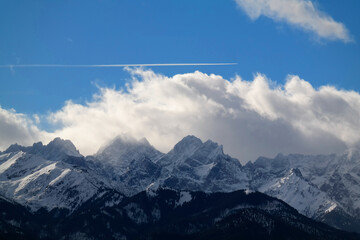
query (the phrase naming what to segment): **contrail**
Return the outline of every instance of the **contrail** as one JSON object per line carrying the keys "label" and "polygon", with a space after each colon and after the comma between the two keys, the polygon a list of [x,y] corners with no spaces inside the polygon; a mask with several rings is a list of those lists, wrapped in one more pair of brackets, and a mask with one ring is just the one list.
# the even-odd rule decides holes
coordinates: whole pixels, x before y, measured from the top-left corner
{"label": "contrail", "polygon": [[0,65],[0,68],[106,68],[127,67],[155,67],[160,66],[158,67],[167,66],[209,66],[230,65],[237,65],[237,63],[165,63],[161,64],[113,64],[91,65],[81,65],[59,64],[16,64]]}

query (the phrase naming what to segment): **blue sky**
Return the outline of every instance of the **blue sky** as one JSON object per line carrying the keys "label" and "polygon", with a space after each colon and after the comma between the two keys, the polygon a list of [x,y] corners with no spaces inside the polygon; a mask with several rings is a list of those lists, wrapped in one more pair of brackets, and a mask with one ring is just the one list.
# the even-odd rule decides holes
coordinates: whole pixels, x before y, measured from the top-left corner
{"label": "blue sky", "polygon": [[[337,21],[344,23],[355,41],[350,43],[321,39],[296,27],[264,17],[252,21],[232,0],[218,1],[142,1],[138,0],[112,1],[12,1],[3,0],[0,5],[0,64],[98,64],[131,63],[224,62],[237,62],[237,66],[179,67],[154,67],[154,71],[170,75],[198,70],[203,72],[219,74],[228,79],[238,74],[249,81],[256,72],[264,73],[275,82],[284,83],[287,74],[296,74],[308,81],[315,87],[328,84],[347,89],[360,90],[359,78],[360,74],[360,14],[360,2],[356,0],[339,1],[335,0],[315,1],[316,6]],[[97,91],[95,84],[121,87],[129,79],[129,75],[121,69],[42,69],[0,69],[0,78],[2,82],[0,93],[0,105],[5,108],[13,108],[20,112],[29,113],[42,113],[60,108],[66,100],[84,101]]]}
{"label": "blue sky", "polygon": [[[356,0],[341,1],[335,0],[288,0],[257,0],[252,2],[247,0],[195,1],[156,0],[88,1],[19,1],[1,0],[0,5],[0,65],[17,64],[67,64],[71,65],[161,63],[234,62],[238,65],[224,66],[197,66],[151,67],[154,74],[161,74],[171,79],[175,74],[179,74],[192,73],[197,70],[203,73],[219,75],[226,80],[234,79],[236,75],[250,82],[257,78],[257,72],[266,75],[266,81],[278,87],[284,86],[288,75],[296,75],[317,89],[322,86],[330,85],[335,87],[337,96],[342,94],[341,90],[360,92],[360,14],[360,1]],[[28,128],[28,124],[40,131],[49,131],[62,136],[72,138],[63,128],[73,124],[63,119],[55,124],[49,122],[49,116],[64,114],[66,102],[70,99],[75,106],[90,109],[86,102],[94,103],[93,95],[97,94],[103,97],[108,96],[99,89],[116,90],[119,95],[127,82],[129,84],[136,73],[119,68],[10,68],[2,67],[0,71],[1,86],[0,91],[0,105],[7,117],[16,113],[24,115],[14,117],[22,127]],[[285,13],[272,9],[278,2],[299,4],[307,7],[304,14],[299,11],[285,8]],[[251,105],[262,118],[267,117],[272,121],[275,115],[280,118],[278,114],[257,109],[255,105]],[[227,136],[207,135],[199,131],[200,137],[223,141]],[[358,140],[347,136],[340,139],[343,144],[354,143]],[[181,134],[191,132],[190,128],[174,135],[170,143],[176,142]],[[146,70],[139,74],[140,81],[146,79]],[[315,153],[306,146],[298,151]],[[331,23],[324,27],[318,17]],[[40,116],[41,122],[34,121],[33,114]],[[358,116],[356,112],[350,122],[357,122]],[[291,20],[293,15],[299,15],[299,19]],[[34,140],[46,139],[33,137],[28,139]],[[137,137],[147,134],[136,132]],[[276,3],[265,8],[266,3]],[[331,149],[330,145],[320,149]],[[299,137],[304,141],[306,134]],[[123,131],[131,132],[132,127]],[[12,142],[21,138],[13,137]],[[332,114],[339,109],[331,109]],[[158,137],[151,137],[156,142]],[[283,151],[275,148],[274,152]],[[9,142],[4,140],[2,146]],[[347,103],[355,110],[354,105]],[[29,119],[33,122],[25,124]],[[110,134],[102,139],[110,138]],[[347,102],[350,97],[344,97]],[[256,7],[253,2],[259,3]],[[265,155],[270,153],[264,150]],[[296,23],[290,21],[301,21]]]}

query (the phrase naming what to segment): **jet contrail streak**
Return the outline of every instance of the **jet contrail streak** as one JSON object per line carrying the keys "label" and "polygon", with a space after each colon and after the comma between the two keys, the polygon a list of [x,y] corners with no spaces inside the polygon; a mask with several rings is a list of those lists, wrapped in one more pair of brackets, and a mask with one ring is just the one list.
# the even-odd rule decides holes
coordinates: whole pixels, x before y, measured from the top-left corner
{"label": "jet contrail streak", "polygon": [[209,66],[230,65],[237,65],[237,63],[165,63],[163,64],[114,64],[92,65],[80,65],[58,64],[16,64],[0,65],[0,68],[53,68],[51,67],[58,68],[98,68],[131,67],[149,67],[160,66],[158,67],[165,66]]}

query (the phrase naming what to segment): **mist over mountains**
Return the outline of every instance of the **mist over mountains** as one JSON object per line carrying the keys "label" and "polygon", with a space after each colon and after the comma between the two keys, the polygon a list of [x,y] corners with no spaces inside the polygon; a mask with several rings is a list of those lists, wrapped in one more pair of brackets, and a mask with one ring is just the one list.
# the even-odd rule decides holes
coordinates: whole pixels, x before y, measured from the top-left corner
{"label": "mist over mountains", "polygon": [[[134,68],[125,68],[131,79],[126,86],[117,89],[109,87],[100,87],[86,103],[69,100],[62,104],[62,108],[36,118],[11,110],[0,108],[0,129],[4,134],[0,136],[0,149],[4,149],[13,143],[31,144],[36,141],[50,142],[54,138],[59,136],[73,141],[82,154],[88,155],[93,154],[104,143],[113,139],[117,134],[125,132],[137,138],[146,136],[159,151],[167,152],[186,135],[195,135],[202,139],[212,139],[223,144],[226,152],[237,158],[244,164],[249,160],[253,161],[259,156],[274,156],[280,152],[286,154],[296,153],[317,154],[342,153],[346,150],[359,149],[360,143],[359,121],[360,97],[359,93],[326,85],[316,87],[296,74],[287,76],[283,84],[275,82],[265,75],[258,73],[251,79],[246,80],[237,75],[232,79],[228,79],[223,76],[198,71],[173,75],[165,75],[150,69]],[[43,127],[50,126],[50,130]]]}

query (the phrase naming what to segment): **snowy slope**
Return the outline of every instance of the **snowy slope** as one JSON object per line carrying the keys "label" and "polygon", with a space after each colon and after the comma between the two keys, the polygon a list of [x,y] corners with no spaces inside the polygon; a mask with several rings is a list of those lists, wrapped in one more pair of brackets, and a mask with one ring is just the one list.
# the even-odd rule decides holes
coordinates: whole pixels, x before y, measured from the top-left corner
{"label": "snowy slope", "polygon": [[351,156],[345,155],[304,155],[298,154],[285,156],[280,154],[273,159],[263,158],[259,158],[253,163],[248,163],[245,168],[251,178],[250,187],[283,200],[307,216],[324,221],[328,221],[335,226],[344,228],[355,231],[354,226],[360,226],[360,210],[359,206],[360,202],[360,161],[359,154],[356,153]]}
{"label": "snowy slope", "polygon": [[[148,186],[152,184],[158,180],[161,172],[161,168],[157,164],[153,162],[148,158],[144,157],[144,158],[132,161],[129,166],[127,172],[119,177],[119,181],[121,184],[122,188],[119,189],[120,191],[129,196],[133,195],[137,193],[145,190]],[[119,185],[116,182],[115,185]]]}
{"label": "snowy slope", "polygon": [[[67,163],[68,158],[77,157],[81,156],[76,150],[72,149],[73,144],[60,139],[56,139],[44,147],[34,149],[28,148],[27,152],[19,151],[11,153],[5,153],[0,156],[0,194],[21,204],[28,206],[34,211],[39,210],[42,206],[48,210],[55,208],[63,208],[71,211],[79,206],[85,201],[96,194],[106,184],[100,180],[99,177],[76,165]],[[65,161],[58,161],[61,159]]]}
{"label": "snowy slope", "polygon": [[117,174],[121,175],[128,171],[130,165],[132,161],[141,160],[145,158],[145,157],[153,161],[157,161],[163,154],[157,150],[144,138],[140,140],[137,140],[128,136],[122,135],[117,137],[108,144],[101,147],[98,152],[94,156],[94,160],[99,162],[107,166],[111,166],[115,170]]}
{"label": "snowy slope", "polygon": [[56,161],[64,160],[70,156],[71,157],[82,157],[82,156],[70,140],[65,140],[58,138],[56,138],[48,144],[44,146],[41,142],[35,143],[34,142],[33,146],[26,147],[16,144],[11,145],[4,153],[10,153],[22,151],[23,152],[39,155],[46,159],[50,159]]}
{"label": "snowy slope", "polygon": [[209,140],[203,143],[201,140],[193,136],[187,136],[178,143],[175,146],[168,154],[158,160],[156,163],[162,167],[162,172],[159,181],[160,181],[160,185],[176,189],[207,191],[219,191],[228,192],[236,190],[243,189],[248,187],[248,180],[246,174],[242,171],[242,167],[239,161],[223,153],[223,146]]}
{"label": "snowy slope", "polygon": [[146,189],[152,184],[177,189],[207,191],[224,191],[228,192],[246,188],[248,180],[246,174],[242,171],[242,167],[239,161],[223,153],[223,147],[209,140],[203,143],[201,140],[193,136],[188,136],[175,145],[173,149],[168,153],[164,155],[156,150],[145,140],[138,141],[121,136],[115,139],[109,144],[101,148],[97,154],[87,158],[87,160],[101,165],[93,170],[101,174],[105,175],[111,172],[112,184],[116,190],[130,196]]}
{"label": "snowy slope", "polygon": [[346,154],[342,155],[316,156],[289,155],[289,161],[292,166],[298,166],[304,173],[304,177],[316,185],[320,189],[333,199],[340,203],[351,215],[360,216],[360,156],[357,151],[350,156]]}
{"label": "snowy slope", "polygon": [[352,230],[360,226],[360,154],[345,155],[321,155],[313,156],[296,154],[285,156],[280,154],[273,159],[261,157],[252,163],[242,166],[238,160],[224,154],[222,146],[210,140],[204,142],[193,136],[188,136],[183,139],[167,154],[159,153],[145,138],[139,141],[125,136],[120,136],[101,148],[95,155],[84,158],[70,141],[57,138],[47,145],[36,143],[30,147],[25,147],[14,144],[0,154],[0,194],[30,208],[35,211],[43,207],[49,210],[59,207],[73,211],[89,199],[100,194],[106,188],[131,196],[145,190],[150,194],[160,187],[186,191],[227,192],[243,189],[257,190],[283,200],[305,215],[329,223],[335,226]]}
{"label": "snowy slope", "polygon": [[300,213],[312,218],[316,218],[322,214],[327,211],[329,212],[336,208],[337,206],[336,202],[331,200],[325,193],[321,191],[315,186],[306,181],[302,176],[300,170],[291,168],[283,177],[279,178],[275,178],[265,183],[258,190],[262,192],[274,197],[281,199],[299,211]]}
{"label": "snowy slope", "polygon": [[164,154],[155,149],[145,138],[138,140],[125,135],[122,135],[117,137],[107,144],[101,147],[95,155],[86,157],[86,167],[108,181],[112,188],[128,196],[130,196],[146,189],[147,186],[158,179],[160,172],[160,167],[155,162],[164,155]]}

